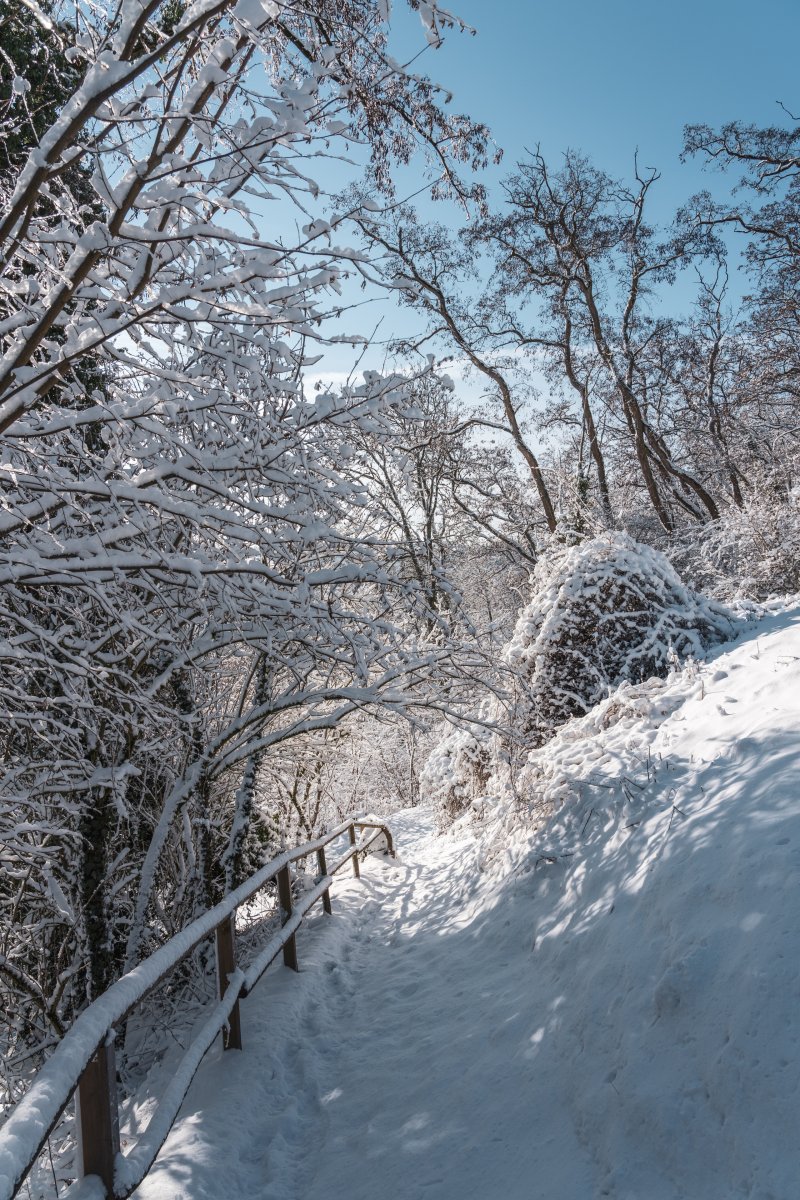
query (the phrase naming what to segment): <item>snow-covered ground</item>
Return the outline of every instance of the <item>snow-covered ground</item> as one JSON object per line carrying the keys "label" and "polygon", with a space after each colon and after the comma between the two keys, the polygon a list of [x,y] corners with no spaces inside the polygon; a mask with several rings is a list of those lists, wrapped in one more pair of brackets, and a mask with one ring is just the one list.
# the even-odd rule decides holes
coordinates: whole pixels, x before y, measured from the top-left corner
{"label": "snow-covered ground", "polygon": [[141,1200],[471,1200],[588,1200],[605,1195],[620,1200],[794,1200],[800,1193],[798,1102],[800,1023],[800,610],[771,616],[708,664],[629,697],[627,716],[615,722],[613,708],[570,726],[544,754],[543,781],[571,799],[537,834],[511,833],[511,846],[498,853],[495,838],[513,822],[496,815],[436,837],[430,811],[409,809],[392,820],[400,861],[369,860],[361,881],[336,883],[333,918],[316,917],[299,938],[300,976],[275,968],[243,1006],[244,1051],[209,1056],[152,1173],[135,1195]]}

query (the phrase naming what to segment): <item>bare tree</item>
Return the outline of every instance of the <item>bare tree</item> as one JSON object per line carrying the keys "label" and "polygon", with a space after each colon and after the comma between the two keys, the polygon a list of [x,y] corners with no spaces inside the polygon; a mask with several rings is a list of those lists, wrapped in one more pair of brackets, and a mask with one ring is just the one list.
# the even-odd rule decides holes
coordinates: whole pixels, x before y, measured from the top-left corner
{"label": "bare tree", "polygon": [[[414,307],[426,317],[427,325],[424,335],[414,341],[414,348],[419,349],[428,342],[443,344],[462,355],[476,372],[488,382],[492,398],[499,402],[499,417],[485,423],[506,431],[526,467],[538,496],[547,530],[552,533],[557,527],[557,516],[542,466],[525,433],[520,412],[525,397],[516,395],[510,372],[496,354],[481,322],[477,306],[470,298],[470,288],[474,286],[463,250],[443,227],[427,222],[423,225],[409,207],[393,207],[384,219],[370,213],[359,214],[357,221],[371,248],[382,252],[386,259],[379,265],[385,279]],[[411,349],[410,341],[402,348]]]}
{"label": "bare tree", "polygon": [[736,200],[717,202],[707,192],[694,198],[687,207],[687,217],[701,226],[735,230],[746,237],[745,259],[754,288],[747,298],[748,323],[742,331],[751,348],[752,401],[773,409],[770,418],[776,440],[777,458],[796,454],[798,424],[795,412],[800,391],[800,141],[800,128],[795,117],[787,111],[787,125],[761,128],[732,121],[717,131],[705,125],[688,126],[685,132],[685,154],[703,156],[709,164],[738,176]]}
{"label": "bare tree", "polygon": [[[554,173],[537,151],[506,184],[507,211],[483,222],[477,235],[495,249],[498,276],[493,308],[501,313],[497,333],[556,356],[572,389],[580,396],[582,417],[595,467],[603,506],[609,516],[611,511],[607,475],[590,396],[591,366],[585,361],[588,346],[600,372],[593,377],[594,394],[623,422],[651,504],[665,530],[674,528],[673,508],[676,504],[698,521],[718,516],[718,505],[701,480],[675,456],[655,418],[655,407],[649,398],[648,351],[663,329],[648,315],[644,304],[655,286],[670,282],[676,270],[705,250],[709,239],[695,227],[676,228],[668,238],[660,240],[645,219],[647,200],[659,174],[636,170],[632,186],[616,183],[578,154],[566,153],[562,169]],[[535,309],[529,322],[509,311],[507,296]]]}

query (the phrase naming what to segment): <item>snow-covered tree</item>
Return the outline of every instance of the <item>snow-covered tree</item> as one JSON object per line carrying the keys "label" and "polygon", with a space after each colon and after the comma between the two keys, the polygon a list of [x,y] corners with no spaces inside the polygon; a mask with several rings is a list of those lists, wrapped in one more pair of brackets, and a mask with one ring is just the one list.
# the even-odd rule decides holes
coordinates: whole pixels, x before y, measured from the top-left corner
{"label": "snow-covered tree", "polygon": [[[359,252],[338,243],[341,213],[326,211],[318,176],[327,158],[366,154],[372,195],[392,192],[391,166],[421,152],[438,191],[468,196],[455,164],[485,160],[486,130],[444,110],[435,84],[399,64],[388,51],[388,6],[367,0],[133,0],[75,3],[58,23],[45,6],[30,0],[26,18],[70,68],[56,112],[41,106],[31,127],[24,107],[41,79],[32,75],[35,56],[7,53],[2,70],[15,72],[3,100],[4,129],[27,130],[31,148],[0,169],[0,466],[3,500],[0,516],[0,677],[4,699],[0,980],[15,1016],[23,1057],[57,1037],[77,1009],[242,871],[264,758],[296,737],[335,727],[348,714],[378,704],[398,712],[431,700],[431,682],[442,670],[457,678],[450,644],[428,645],[398,617],[406,603],[417,613],[423,602],[352,518],[366,496],[341,470],[355,430],[380,430],[388,412],[406,403],[407,379],[372,376],[341,393],[306,394],[302,377],[316,347],[364,340],[344,327],[340,284]],[[432,4],[414,4],[433,45],[457,22]]]}

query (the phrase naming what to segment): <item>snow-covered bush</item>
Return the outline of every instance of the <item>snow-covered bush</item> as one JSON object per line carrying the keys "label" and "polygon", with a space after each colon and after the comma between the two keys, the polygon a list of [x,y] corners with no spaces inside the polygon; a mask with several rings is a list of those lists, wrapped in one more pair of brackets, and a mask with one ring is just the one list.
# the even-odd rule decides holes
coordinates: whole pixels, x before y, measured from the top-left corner
{"label": "snow-covered bush", "polygon": [[695,528],[690,536],[676,544],[671,554],[672,560],[685,576],[711,595],[724,600],[750,599],[759,601],[800,591],[800,490],[796,489],[783,499],[769,493],[747,502],[742,508],[731,507],[722,514],[719,520],[708,524],[699,534]]}
{"label": "snow-covered bush", "polygon": [[480,860],[482,871],[496,866],[507,874],[511,855],[530,846],[529,838],[550,823],[554,814],[566,806],[578,806],[583,813],[591,812],[594,801],[636,801],[658,768],[651,762],[649,746],[654,730],[678,708],[695,681],[698,668],[695,664],[666,680],[651,678],[639,684],[622,683],[583,716],[566,721],[545,745],[526,752],[512,783],[501,767],[488,784],[495,803],[485,808],[473,826],[481,845]]}
{"label": "snow-covered bush", "polygon": [[493,772],[493,737],[485,730],[476,727],[474,731],[459,729],[452,730],[433,749],[420,775],[420,790],[423,801],[434,806],[439,827],[444,828],[474,804],[484,792]]}
{"label": "snow-covered bush", "polygon": [[619,532],[605,533],[574,546],[553,549],[541,562],[534,576],[534,597],[521,614],[504,656],[517,675],[517,695],[510,718],[514,733],[532,747],[540,746],[569,718],[583,714],[608,694],[609,689],[624,681],[636,683],[653,676],[664,676],[677,661],[702,654],[707,646],[730,635],[733,619],[721,606],[687,589],[665,555]]}
{"label": "snow-covered bush", "polygon": [[[484,725],[449,732],[433,750],[421,774],[421,799],[435,807],[440,827],[446,827],[465,811],[486,807],[476,801],[491,800],[501,810],[552,811],[561,793],[547,780],[546,761],[537,753],[570,719],[582,717],[597,706],[601,724],[617,721],[617,709],[627,714],[630,696],[638,695],[637,686],[654,677],[664,677],[684,660],[701,657],[708,646],[731,635],[735,618],[725,608],[686,587],[665,555],[621,532],[607,532],[573,545],[553,542],[535,570],[533,599],[522,611],[503,657],[513,679],[511,703],[503,708],[496,701],[482,715]],[[491,724],[505,733],[488,732]]]}

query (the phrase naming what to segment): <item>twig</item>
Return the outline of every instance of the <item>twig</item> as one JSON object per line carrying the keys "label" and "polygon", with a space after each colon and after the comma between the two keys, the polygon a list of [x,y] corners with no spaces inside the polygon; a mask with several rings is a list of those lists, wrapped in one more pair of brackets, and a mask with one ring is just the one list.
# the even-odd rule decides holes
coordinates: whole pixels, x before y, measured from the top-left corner
{"label": "twig", "polygon": [[48,1137],[47,1142],[48,1156],[54,1183],[55,1194],[58,1196],[58,1183],[53,1160],[51,1141],[50,1137]]}

